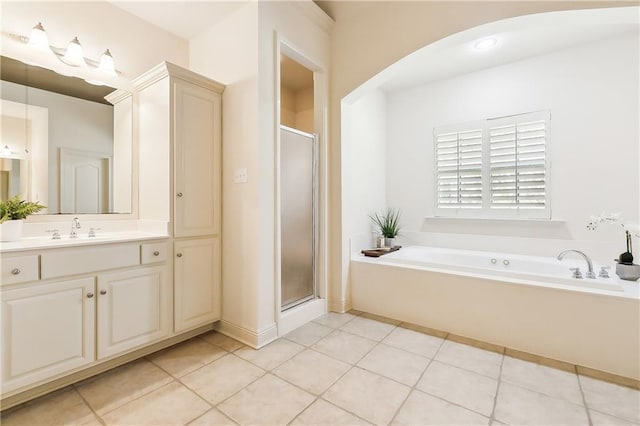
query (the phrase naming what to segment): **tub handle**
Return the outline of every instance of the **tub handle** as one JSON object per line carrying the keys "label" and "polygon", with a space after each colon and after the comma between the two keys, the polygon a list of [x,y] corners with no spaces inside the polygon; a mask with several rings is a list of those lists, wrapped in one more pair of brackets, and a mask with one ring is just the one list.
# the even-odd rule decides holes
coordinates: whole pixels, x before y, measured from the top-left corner
{"label": "tub handle", "polygon": [[610,266],[602,266],[600,269],[598,276],[598,277],[603,278],[609,278],[608,269],[610,269]]}
{"label": "tub handle", "polygon": [[497,259],[496,258],[492,258],[491,261],[492,264],[496,264],[497,263]]}
{"label": "tub handle", "polygon": [[583,278],[580,268],[575,267],[577,268],[568,268],[572,271],[573,271],[572,277],[576,279],[581,279]]}
{"label": "tub handle", "polygon": [[510,264],[510,261],[506,259],[504,261],[503,259],[503,263],[506,267],[507,266]]}

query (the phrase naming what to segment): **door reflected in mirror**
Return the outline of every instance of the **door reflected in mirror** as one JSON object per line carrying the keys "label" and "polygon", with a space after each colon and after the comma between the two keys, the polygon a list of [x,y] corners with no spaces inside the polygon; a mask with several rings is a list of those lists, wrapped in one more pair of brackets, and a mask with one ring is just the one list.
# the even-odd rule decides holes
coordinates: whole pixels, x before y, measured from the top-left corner
{"label": "door reflected in mirror", "polygon": [[48,206],[47,214],[116,213],[131,213],[132,137],[131,121],[132,101],[130,95],[109,87],[90,84],[79,78],[62,76],[52,71],[2,57],[1,69],[2,121],[0,152],[0,200],[18,195],[22,198],[43,203]]}

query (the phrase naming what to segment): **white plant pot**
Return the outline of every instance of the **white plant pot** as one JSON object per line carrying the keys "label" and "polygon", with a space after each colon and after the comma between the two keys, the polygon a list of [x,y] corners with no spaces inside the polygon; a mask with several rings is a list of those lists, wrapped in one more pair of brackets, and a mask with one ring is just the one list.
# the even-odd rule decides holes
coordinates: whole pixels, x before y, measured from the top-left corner
{"label": "white plant pot", "polygon": [[387,238],[389,237],[385,238],[385,246],[388,247],[393,248],[395,245],[395,238]]}
{"label": "white plant pot", "polygon": [[22,236],[23,220],[8,220],[0,225],[0,241],[5,242],[10,242],[19,240]]}

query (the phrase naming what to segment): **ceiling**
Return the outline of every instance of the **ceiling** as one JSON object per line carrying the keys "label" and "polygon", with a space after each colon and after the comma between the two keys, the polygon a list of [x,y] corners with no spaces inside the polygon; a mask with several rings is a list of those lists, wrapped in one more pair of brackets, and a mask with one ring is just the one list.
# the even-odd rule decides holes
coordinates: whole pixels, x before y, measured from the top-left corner
{"label": "ceiling", "polygon": [[2,56],[0,59],[0,70],[1,80],[8,81],[19,84],[65,95],[100,103],[108,105],[112,105],[103,98],[116,89],[105,86],[93,85],[80,78],[64,76],[50,70],[36,66],[28,65],[17,60]]}
{"label": "ceiling", "polygon": [[110,0],[113,5],[158,27],[185,39],[189,40],[225,17],[247,4],[249,0],[180,1],[126,1]]}

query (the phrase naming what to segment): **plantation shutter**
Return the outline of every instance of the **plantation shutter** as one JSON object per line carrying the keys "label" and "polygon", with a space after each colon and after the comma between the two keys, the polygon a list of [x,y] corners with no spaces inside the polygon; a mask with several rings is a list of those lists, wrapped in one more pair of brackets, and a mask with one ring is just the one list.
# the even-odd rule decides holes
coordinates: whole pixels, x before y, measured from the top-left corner
{"label": "plantation shutter", "polygon": [[516,215],[530,217],[549,217],[548,195],[547,150],[547,135],[549,116],[549,112],[540,112],[519,115],[491,120],[488,128],[489,150],[489,177],[490,209],[495,211],[504,210],[512,210]]}
{"label": "plantation shutter", "polygon": [[483,201],[482,192],[482,138],[483,132],[481,127],[477,127],[466,130],[452,130],[445,128],[434,129],[434,140],[436,163],[436,210],[441,209],[481,209]]}

